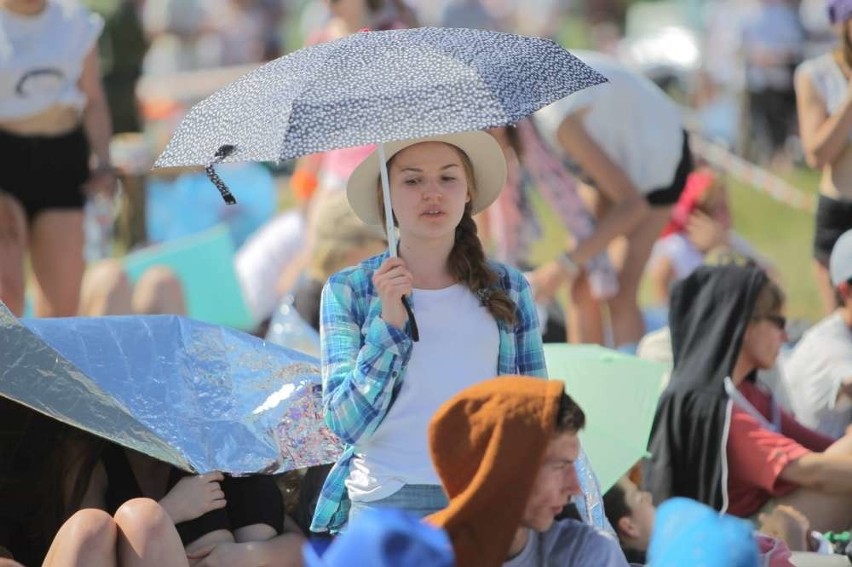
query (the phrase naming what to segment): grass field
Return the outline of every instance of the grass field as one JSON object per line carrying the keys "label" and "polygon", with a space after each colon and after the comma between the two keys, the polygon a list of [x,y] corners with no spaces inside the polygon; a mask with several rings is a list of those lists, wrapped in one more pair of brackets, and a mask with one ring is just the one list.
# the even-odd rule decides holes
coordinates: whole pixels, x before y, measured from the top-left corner
{"label": "grass field", "polygon": [[[751,186],[729,178],[730,195],[735,228],[743,236],[761,253],[774,262],[782,285],[788,297],[787,314],[791,319],[804,319],[814,323],[821,318],[821,309],[811,264],[811,245],[813,230],[813,216],[806,212],[795,210],[758,191]],[[539,201],[535,204],[542,215],[545,235],[534,250],[534,259],[539,260],[554,258],[564,243],[564,233],[552,212]],[[814,172],[800,168],[783,177],[801,190],[816,191],[818,175]],[[644,288],[639,299],[646,303],[650,295]]]}

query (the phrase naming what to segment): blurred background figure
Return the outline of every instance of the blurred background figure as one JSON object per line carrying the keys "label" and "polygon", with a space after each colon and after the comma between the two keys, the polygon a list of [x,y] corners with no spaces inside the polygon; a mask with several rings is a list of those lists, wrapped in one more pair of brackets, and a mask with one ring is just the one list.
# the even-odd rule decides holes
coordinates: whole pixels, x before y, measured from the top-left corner
{"label": "blurred background figure", "polygon": [[104,19],[105,25],[98,44],[101,62],[101,72],[110,112],[114,133],[138,132],[142,129],[135,91],[136,84],[142,73],[142,66],[148,45],[142,25],[142,11],[145,0],[85,0],[84,4]]}
{"label": "blurred background figure", "polygon": [[654,245],[649,263],[649,275],[657,303],[663,306],[668,305],[670,288],[675,282],[685,278],[705,262],[705,258],[710,254],[721,255],[735,255],[755,261],[765,270],[771,271],[772,265],[768,259],[764,258],[743,238],[733,231],[729,197],[725,179],[721,175],[706,167],[702,167],[690,174],[686,187],[673,211],[671,220],[663,230],[661,237]]}
{"label": "blurred background figure", "polygon": [[825,314],[830,313],[838,304],[828,272],[828,263],[833,248],[839,237],[852,227],[852,145],[849,141],[852,133],[852,104],[849,97],[849,84],[852,78],[852,9],[847,3],[834,0],[829,2],[832,25],[840,43],[832,50],[805,62],[798,68],[796,76],[796,94],[803,148],[808,165],[821,171],[813,241],[813,255],[818,286]]}
{"label": "blurred background figure", "polygon": [[[17,315],[23,315],[25,274],[24,265],[25,250],[29,253],[36,314],[40,316],[69,316],[76,313],[84,267],[83,252],[83,208],[88,196],[100,195],[109,198],[113,195],[116,181],[109,153],[109,142],[112,133],[108,108],[101,81],[99,57],[96,42],[103,28],[103,21],[77,4],[42,0],[3,0],[0,4],[0,91],[0,152],[4,157],[4,165],[0,170],[0,206],[13,215],[18,229],[5,229],[3,261],[0,270],[4,303],[11,305]],[[24,210],[25,234],[20,234],[20,216],[18,207]]]}
{"label": "blurred background figure", "polygon": [[788,169],[792,167],[792,159],[787,149],[788,138],[794,133],[796,119],[795,98],[793,86],[793,70],[803,57],[805,36],[795,5],[789,0],[761,0],[744,19],[741,31],[741,55],[744,61],[748,111],[748,118],[746,154],[761,163],[768,164],[775,168]]}

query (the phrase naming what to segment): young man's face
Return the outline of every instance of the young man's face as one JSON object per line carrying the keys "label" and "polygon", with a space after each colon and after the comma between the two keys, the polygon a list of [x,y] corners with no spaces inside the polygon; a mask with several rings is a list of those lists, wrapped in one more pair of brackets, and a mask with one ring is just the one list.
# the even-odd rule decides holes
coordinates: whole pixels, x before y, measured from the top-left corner
{"label": "young man's face", "polygon": [[522,518],[522,525],[542,533],[551,527],[555,517],[563,510],[572,495],[581,493],[574,465],[579,456],[580,445],[578,437],[576,433],[560,433],[552,438],[547,448],[541,468],[538,474]]}

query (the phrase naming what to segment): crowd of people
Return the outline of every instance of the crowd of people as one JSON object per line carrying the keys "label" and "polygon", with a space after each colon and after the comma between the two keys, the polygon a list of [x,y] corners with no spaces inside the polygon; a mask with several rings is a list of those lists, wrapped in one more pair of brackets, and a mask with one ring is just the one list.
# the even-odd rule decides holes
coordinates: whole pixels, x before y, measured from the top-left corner
{"label": "crowd of people", "polygon": [[[572,51],[608,81],[569,95],[510,126],[429,136],[304,156],[285,170],[261,166],[240,178],[263,187],[272,201],[283,186],[293,207],[235,230],[233,268],[256,335],[291,348],[313,339],[321,368],[323,419],[344,448],[339,460],[281,477],[186,470],[71,428],[0,396],[0,566],[429,565],[523,566],[729,565],[807,565],[813,557],[835,555],[834,534],[852,531],[852,194],[846,187],[852,124],[852,0],[827,0],[825,8],[837,39],[831,50],[807,58],[791,21],[792,1],[762,0],[744,32],[752,113],[765,123],[777,162],[790,132],[797,129],[808,166],[821,170],[812,257],[825,316],[791,345],[787,332],[785,293],[775,265],[735,231],[725,174],[695,157],[681,108],[656,83],[613,57],[594,51]],[[133,282],[120,258],[85,263],[86,201],[115,196],[119,173],[109,149],[113,133],[139,131],[145,122],[132,89],[140,76],[264,62],[282,53],[279,31],[286,3],[265,0],[85,2],[81,0],[0,0],[0,199],[0,300],[16,316],[190,315],[191,291],[170,266],[154,266]],[[649,455],[610,487],[600,485],[580,439],[588,417],[562,381],[548,379],[544,342],[594,343],[671,364],[647,442]],[[326,0],[323,24],[305,37],[310,46],[365,30],[417,27],[418,11],[401,0]],[[549,259],[532,252],[543,234],[539,202],[548,208],[568,237]],[[449,2],[443,13],[447,25],[498,20],[477,2]],[[668,326],[653,329],[638,297],[646,277]],[[150,191],[166,196],[199,171],[177,171]],[[289,337],[276,322],[283,312],[305,330]],[[282,485],[298,486],[286,506]]]}

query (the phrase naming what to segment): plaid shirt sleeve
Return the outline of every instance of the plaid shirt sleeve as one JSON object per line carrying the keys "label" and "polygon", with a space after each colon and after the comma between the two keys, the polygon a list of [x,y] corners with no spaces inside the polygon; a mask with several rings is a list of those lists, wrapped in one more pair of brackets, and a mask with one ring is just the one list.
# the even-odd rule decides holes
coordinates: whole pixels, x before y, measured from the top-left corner
{"label": "plaid shirt sleeve", "polygon": [[328,427],[347,444],[354,445],[365,435],[371,434],[380,423],[390,404],[394,387],[410,354],[412,345],[410,337],[403,331],[388,324],[378,316],[368,323],[366,335],[362,336],[362,325],[367,315],[370,295],[369,282],[369,270],[360,267],[333,275],[323,289],[321,300],[321,349],[324,415]]}
{"label": "plaid shirt sleeve", "polygon": [[517,373],[521,375],[547,378],[547,373],[540,327],[535,303],[530,285],[519,271],[512,269],[508,273],[510,280],[510,286],[514,293],[517,306],[518,319],[515,328],[515,352]]}

